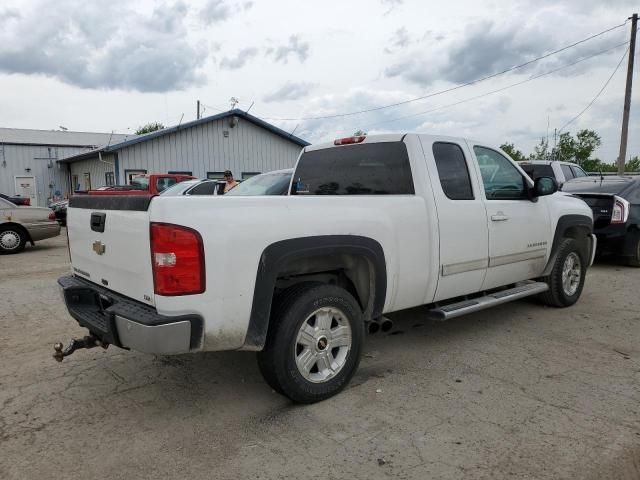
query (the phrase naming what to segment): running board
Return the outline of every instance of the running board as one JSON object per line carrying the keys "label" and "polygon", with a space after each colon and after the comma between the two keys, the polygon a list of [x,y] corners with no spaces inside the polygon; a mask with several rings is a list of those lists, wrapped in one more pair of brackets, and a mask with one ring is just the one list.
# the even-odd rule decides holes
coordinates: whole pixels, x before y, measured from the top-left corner
{"label": "running board", "polygon": [[491,294],[476,298],[458,302],[431,309],[427,313],[428,317],[434,320],[443,321],[512,301],[547,291],[549,288],[547,284],[543,282],[528,281],[513,288],[496,292]]}

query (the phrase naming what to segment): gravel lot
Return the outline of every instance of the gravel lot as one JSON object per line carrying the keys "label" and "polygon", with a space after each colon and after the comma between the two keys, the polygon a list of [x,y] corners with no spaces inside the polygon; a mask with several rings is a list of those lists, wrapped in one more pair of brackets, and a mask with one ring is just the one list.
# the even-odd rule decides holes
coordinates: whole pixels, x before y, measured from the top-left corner
{"label": "gravel lot", "polygon": [[393,333],[368,337],[361,368],[349,388],[337,397],[313,406],[296,406],[270,390],[261,379],[252,353],[233,352],[157,357],[110,348],[79,351],[59,365],[51,358],[53,342],[85,334],[66,312],[60,301],[55,279],[69,270],[65,235],[28,247],[24,253],[0,258],[0,479],[81,478],[137,479],[144,478],[239,479],[305,478],[344,479],[399,478],[432,479],[437,478],[640,479],[640,270],[604,263],[591,268],[581,302],[565,310],[547,308],[530,301],[513,303],[444,323],[427,321],[419,309],[397,314]]}

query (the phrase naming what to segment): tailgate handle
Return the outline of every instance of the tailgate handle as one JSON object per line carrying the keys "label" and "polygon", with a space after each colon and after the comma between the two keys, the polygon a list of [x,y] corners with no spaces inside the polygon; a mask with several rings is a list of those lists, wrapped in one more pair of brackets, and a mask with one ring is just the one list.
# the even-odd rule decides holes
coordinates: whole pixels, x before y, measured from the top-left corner
{"label": "tailgate handle", "polygon": [[95,212],[91,214],[90,222],[91,230],[96,232],[100,232],[100,233],[104,232],[105,226],[106,217],[106,213]]}

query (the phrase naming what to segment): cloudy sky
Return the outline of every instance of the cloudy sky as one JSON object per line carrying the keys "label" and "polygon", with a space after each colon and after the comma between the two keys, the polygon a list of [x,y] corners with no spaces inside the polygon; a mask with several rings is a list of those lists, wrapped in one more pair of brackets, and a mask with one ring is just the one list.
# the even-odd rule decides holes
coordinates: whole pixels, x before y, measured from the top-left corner
{"label": "cloudy sky", "polygon": [[[205,105],[205,116],[228,109],[231,96],[240,100],[238,107],[249,111],[314,143],[350,134],[359,129],[372,133],[391,131],[413,131],[473,137],[499,144],[508,140],[528,154],[540,138],[563,126],[587,106],[609,78],[625,52],[629,24],[521,69],[436,96],[432,94],[499,72],[622,23],[634,12],[632,0],[453,0],[445,3],[414,0],[367,0],[308,2],[287,2],[279,0],[126,1],[4,0],[0,7],[0,127],[55,129],[61,125],[73,130],[131,132],[138,126],[153,120],[169,125],[195,119],[197,98]],[[592,128],[601,134],[603,143],[597,155],[609,162],[617,157],[626,67],[626,58],[596,103],[566,129]],[[632,101],[629,154],[640,154],[640,101]],[[335,116],[397,103],[395,107],[344,116]],[[634,87],[635,98],[640,98],[638,81]]]}

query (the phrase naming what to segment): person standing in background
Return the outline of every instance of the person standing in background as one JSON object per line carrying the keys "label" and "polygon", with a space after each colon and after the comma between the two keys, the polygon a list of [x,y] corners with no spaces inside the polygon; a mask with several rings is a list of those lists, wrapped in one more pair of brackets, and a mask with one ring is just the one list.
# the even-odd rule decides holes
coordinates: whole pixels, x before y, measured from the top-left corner
{"label": "person standing in background", "polygon": [[232,172],[230,170],[226,170],[224,173],[225,180],[225,184],[223,192],[225,194],[234,188],[240,183],[234,180]]}

